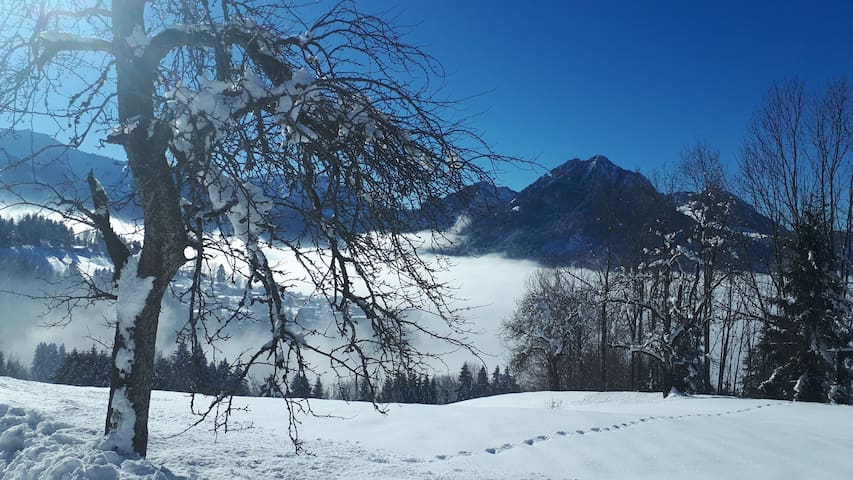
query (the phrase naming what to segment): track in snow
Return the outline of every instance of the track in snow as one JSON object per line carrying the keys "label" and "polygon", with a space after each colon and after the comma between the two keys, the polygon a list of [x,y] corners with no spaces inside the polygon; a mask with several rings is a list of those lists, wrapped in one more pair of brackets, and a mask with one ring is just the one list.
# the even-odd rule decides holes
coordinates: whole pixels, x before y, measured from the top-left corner
{"label": "track in snow", "polygon": [[[529,438],[517,443],[505,443],[498,447],[488,447],[477,453],[495,455],[523,445],[532,446],[538,443],[551,440],[560,437],[580,436],[592,433],[601,433],[622,430],[634,426],[662,420],[676,420],[691,417],[711,417],[737,414],[767,407],[783,405],[784,402],[772,402],[751,407],[714,413],[694,413],[678,415],[652,415],[633,420],[602,427],[598,426],[590,427],[586,430],[578,429],[572,431],[568,430],[558,430],[552,435],[544,434]],[[438,460],[448,460],[454,457],[473,455],[471,451],[464,450],[451,454],[437,454],[434,458]]]}

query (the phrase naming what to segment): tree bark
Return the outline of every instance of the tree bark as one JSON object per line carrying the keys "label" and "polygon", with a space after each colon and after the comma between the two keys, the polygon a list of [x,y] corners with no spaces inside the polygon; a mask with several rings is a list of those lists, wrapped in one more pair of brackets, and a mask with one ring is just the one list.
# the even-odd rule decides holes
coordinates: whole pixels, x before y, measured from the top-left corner
{"label": "tree bark", "polygon": [[559,357],[551,356],[547,360],[548,387],[550,391],[559,391],[562,389],[561,384],[561,380],[560,376],[561,374],[559,366],[560,362]]}
{"label": "tree bark", "polygon": [[[137,271],[125,271],[123,275],[136,275],[140,278],[153,278],[153,286],[146,299],[144,308],[135,318],[129,332],[130,339],[124,338],[121,325],[117,325],[113,354],[109,407],[107,413],[105,433],[108,437],[116,433],[122,421],[114,403],[117,390],[122,389],[135,414],[133,429],[132,452],[119,452],[143,456],[147,454],[148,431],[147,426],[155,356],[155,345],[162,298],[173,277],[185,262],[184,249],[188,243],[180,206],[179,197],[166,156],[167,137],[162,126],[155,122],[153,103],[156,66],[148,64],[136,56],[126,41],[137,28],[144,33],[144,0],[114,0],[113,5],[113,31],[116,57],[117,94],[119,119],[122,124],[138,123],[138,127],[132,129],[121,139],[143,211],[144,223],[144,241]],[[132,340],[130,372],[122,372],[116,364],[117,355],[128,346],[128,340]],[[119,298],[118,308],[122,308],[122,297]]]}

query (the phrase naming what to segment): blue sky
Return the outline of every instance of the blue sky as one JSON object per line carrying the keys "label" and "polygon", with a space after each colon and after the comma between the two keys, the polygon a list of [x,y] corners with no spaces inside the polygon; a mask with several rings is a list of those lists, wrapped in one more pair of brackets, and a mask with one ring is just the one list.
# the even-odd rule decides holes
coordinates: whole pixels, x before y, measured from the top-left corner
{"label": "blue sky", "polygon": [[[502,152],[534,159],[549,169],[571,158],[604,154],[621,167],[649,172],[666,164],[675,164],[683,147],[702,139],[720,149],[723,159],[733,165],[748,122],[773,82],[799,77],[810,87],[821,88],[828,80],[844,76],[853,82],[853,1],[777,1],[773,2],[691,1],[553,1],[455,0],[409,1],[370,0],[360,3],[365,11],[392,11],[400,24],[411,25],[409,39],[423,46],[443,63],[449,75],[444,92],[455,98],[483,94],[466,102],[465,113],[481,114],[471,123]],[[519,190],[544,172],[520,171],[501,175],[500,182]]]}
{"label": "blue sky", "polygon": [[[718,147],[724,160],[733,166],[750,116],[773,83],[795,77],[818,89],[828,80],[844,76],[853,81],[853,1],[623,1],[389,0],[358,0],[359,8],[368,13],[386,12],[409,30],[406,38],[440,59],[448,74],[441,95],[455,99],[473,97],[464,102],[459,115],[474,116],[470,123],[500,152],[535,160],[548,169],[569,159],[604,154],[621,167],[648,173],[677,162],[681,148],[701,140]],[[508,171],[497,178],[499,183],[519,190],[545,172],[544,168]],[[318,0],[317,8],[332,0]]]}

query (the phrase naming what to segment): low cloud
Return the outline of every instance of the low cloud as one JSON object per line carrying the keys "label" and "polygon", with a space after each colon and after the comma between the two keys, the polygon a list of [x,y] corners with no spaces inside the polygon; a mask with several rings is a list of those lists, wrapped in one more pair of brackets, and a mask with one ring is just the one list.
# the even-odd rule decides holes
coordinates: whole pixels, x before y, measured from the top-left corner
{"label": "low cloud", "polygon": [[[528,278],[539,265],[534,262],[509,259],[496,255],[487,255],[478,257],[450,257],[448,269],[438,272],[438,280],[453,287],[453,307],[462,309],[462,316],[468,323],[466,327],[472,332],[466,339],[483,353],[482,359],[491,369],[495,365],[505,365],[507,360],[505,348],[499,334],[501,321],[511,314]],[[47,326],[61,321],[64,312],[60,310],[48,311],[45,302],[3,292],[0,299],[0,351],[17,358],[23,363],[29,364],[36,345],[40,342],[64,343],[67,349],[88,349],[94,344],[111,345],[114,332],[109,324],[115,317],[114,305],[107,302],[74,313],[72,321],[62,326]],[[261,320],[256,322],[232,327],[228,330],[230,340],[216,344],[218,351],[209,350],[208,359],[225,358],[232,360],[242,353],[256,350],[269,339],[269,323]],[[188,308],[173,298],[167,298],[161,315],[157,350],[162,354],[167,354],[174,350],[176,334],[186,326]],[[431,365],[440,373],[455,373],[461,363],[474,357],[467,351],[448,352],[448,346],[423,337],[416,337],[412,340],[419,349],[433,353],[447,353]],[[22,292],[40,292],[46,287],[34,280],[24,282],[20,275],[8,275],[0,280],[1,289]],[[419,315],[418,319],[441,333],[445,331],[440,321],[427,315]],[[287,267],[292,260],[283,254],[277,254],[274,259]],[[424,257],[430,262],[436,258],[428,254]],[[300,293],[307,293],[309,289],[303,286]],[[294,263],[292,271],[299,272]],[[321,372],[324,366],[320,363],[318,367]]]}

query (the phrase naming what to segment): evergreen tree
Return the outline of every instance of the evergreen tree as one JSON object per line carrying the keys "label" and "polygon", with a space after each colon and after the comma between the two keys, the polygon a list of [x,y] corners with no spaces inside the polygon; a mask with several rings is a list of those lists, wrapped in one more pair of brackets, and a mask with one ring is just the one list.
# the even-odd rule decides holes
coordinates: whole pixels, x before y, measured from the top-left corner
{"label": "evergreen tree", "polygon": [[394,385],[394,381],[393,377],[388,377],[390,378],[386,378],[381,387],[378,394],[377,399],[380,403],[389,403],[393,402],[394,396],[393,391]]}
{"label": "evergreen tree", "polygon": [[30,379],[30,373],[28,369],[16,359],[12,357],[4,357],[3,352],[0,352],[0,376],[6,376],[21,379]]}
{"label": "evergreen tree", "polygon": [[313,398],[322,399],[326,398],[325,391],[319,376],[317,376],[314,384],[311,390],[311,397]]}
{"label": "evergreen tree", "polygon": [[474,379],[470,367],[467,362],[462,364],[458,378],[458,385],[456,391],[456,401],[462,401],[474,398]]}
{"label": "evergreen tree", "polygon": [[489,396],[491,393],[491,387],[489,381],[488,374],[485,368],[485,366],[481,366],[480,371],[479,369],[474,389],[474,396],[479,397]]}
{"label": "evergreen tree", "polygon": [[439,398],[437,381],[435,377],[433,378],[429,380],[429,384],[427,392],[427,397],[428,401],[425,403],[434,404],[439,404]]}
{"label": "evergreen tree", "polygon": [[496,365],[494,370],[492,374],[491,382],[492,394],[499,394],[506,393],[503,388],[503,376],[500,370],[500,366]]}
{"label": "evergreen tree", "polygon": [[161,356],[155,361],[154,380],[153,389],[167,391],[175,391],[174,372],[174,365],[171,358]]}
{"label": "evergreen tree", "polygon": [[110,357],[104,351],[98,351],[94,345],[89,351],[79,351],[74,349],[66,355],[64,361],[57,370],[54,377],[56,383],[80,386],[94,386],[103,387],[109,385],[109,375],[112,364]]}
{"label": "evergreen tree", "polygon": [[311,398],[311,386],[305,373],[300,371],[293,378],[290,384],[289,389],[288,396],[298,398]]}
{"label": "evergreen tree", "polygon": [[502,382],[503,382],[503,393],[517,393],[522,391],[522,390],[515,377],[511,373],[507,367],[505,371]]}
{"label": "evergreen tree", "polygon": [[426,404],[436,404],[436,398],[435,383],[428,375],[424,375],[420,382],[419,403]]}
{"label": "evergreen tree", "polygon": [[172,377],[170,390],[185,392],[191,392],[193,384],[193,356],[185,342],[181,339],[177,345],[175,352],[172,355]]}
{"label": "evergreen tree", "polygon": [[780,313],[769,318],[759,345],[762,360],[770,363],[770,376],[757,387],[758,393],[768,397],[804,401],[828,402],[835,369],[829,353],[830,348],[846,345],[850,338],[850,332],[843,327],[843,318],[850,310],[844,299],[843,285],[838,277],[834,263],[834,254],[829,247],[828,230],[814,211],[808,209],[795,226],[791,263],[785,274],[783,289],[784,298],[780,299]]}
{"label": "evergreen tree", "polygon": [[4,368],[5,372],[4,375],[10,377],[20,379],[30,379],[30,373],[27,368],[19,361],[16,358],[10,357],[6,359]]}
{"label": "evergreen tree", "polygon": [[61,354],[59,349],[55,343],[48,344],[44,342],[40,342],[37,346],[34,355],[31,367],[31,373],[33,380],[44,382],[53,382],[55,374],[61,364],[64,360],[64,347]]}
{"label": "evergreen tree", "polygon": [[216,368],[213,364],[208,362],[205,353],[199,346],[193,345],[191,356],[190,387],[186,392],[211,394],[215,391],[218,391],[219,382],[216,378]]}
{"label": "evergreen tree", "polygon": [[264,397],[270,397],[279,398],[283,397],[282,393],[277,385],[274,375],[271,374],[266,377],[264,381],[261,385],[259,389],[259,396]]}
{"label": "evergreen tree", "polygon": [[374,390],[368,378],[361,378],[358,384],[358,401],[368,401],[372,402],[375,399]]}

